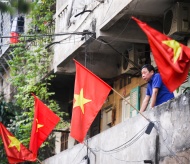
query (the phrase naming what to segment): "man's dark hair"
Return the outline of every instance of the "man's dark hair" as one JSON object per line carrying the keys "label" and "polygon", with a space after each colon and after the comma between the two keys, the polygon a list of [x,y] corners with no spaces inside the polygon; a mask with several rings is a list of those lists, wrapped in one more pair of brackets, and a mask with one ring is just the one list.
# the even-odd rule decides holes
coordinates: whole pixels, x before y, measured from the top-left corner
{"label": "man's dark hair", "polygon": [[147,68],[147,69],[150,73],[152,70],[155,74],[155,69],[154,68],[151,64],[148,64],[144,65],[141,69],[142,71],[143,68]]}

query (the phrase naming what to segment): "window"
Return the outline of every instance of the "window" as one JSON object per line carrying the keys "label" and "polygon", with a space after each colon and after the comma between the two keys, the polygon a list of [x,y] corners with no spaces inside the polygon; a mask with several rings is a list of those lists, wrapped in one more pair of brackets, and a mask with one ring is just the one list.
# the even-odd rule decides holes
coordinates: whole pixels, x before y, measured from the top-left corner
{"label": "window", "polygon": [[126,100],[122,100],[122,121],[124,121],[128,119],[129,117],[130,119],[130,104],[126,102],[130,102],[130,96],[129,96],[124,99]]}
{"label": "window", "polygon": [[[130,116],[132,117],[137,115],[139,113],[135,110],[137,109],[138,110],[140,109],[140,87],[139,86],[131,90],[130,95],[130,102],[132,106],[130,108]],[[134,109],[135,107],[136,109]]]}
{"label": "window", "polygon": [[[138,110],[140,109],[140,88],[139,86],[131,90],[130,95],[131,96],[126,97],[125,100],[122,100],[122,121],[124,121],[129,118],[132,117],[136,116],[139,113],[135,110],[137,109]],[[135,107],[136,109],[132,108]]]}
{"label": "window", "polygon": [[112,120],[112,108],[108,108],[110,109],[106,110],[106,124],[109,126],[111,126]]}
{"label": "window", "polygon": [[66,150],[68,147],[68,141],[69,133],[62,132],[61,141],[61,151]]}
{"label": "window", "polygon": [[[147,85],[148,84],[145,84],[141,86],[140,91],[140,96],[141,94],[140,99],[140,104],[142,105],[144,99],[146,95]],[[150,108],[150,106],[151,98],[146,109],[147,110],[151,109]]]}
{"label": "window", "polygon": [[14,18],[12,23],[11,32],[23,33],[24,31],[24,17],[22,16],[18,17],[16,17]]}
{"label": "window", "polygon": [[102,130],[104,130],[108,129],[112,126],[113,120],[113,106],[111,105],[107,107],[102,110]]}

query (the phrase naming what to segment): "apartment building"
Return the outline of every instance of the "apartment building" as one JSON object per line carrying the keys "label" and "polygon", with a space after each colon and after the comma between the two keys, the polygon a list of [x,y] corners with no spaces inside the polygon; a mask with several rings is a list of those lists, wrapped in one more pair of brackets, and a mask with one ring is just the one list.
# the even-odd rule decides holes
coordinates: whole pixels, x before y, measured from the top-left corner
{"label": "apartment building", "polygon": [[11,85],[8,81],[7,79],[10,77],[9,72],[8,60],[10,60],[13,56],[12,57],[9,53],[10,43],[10,38],[7,36],[10,36],[11,29],[12,19],[11,15],[8,13],[4,13],[0,12],[0,29],[1,33],[0,46],[0,78],[1,76],[0,85],[0,90],[4,95],[7,100],[10,100],[12,96],[12,90],[13,92]]}
{"label": "apartment building", "polygon": [[[77,60],[110,85],[131,103],[135,107],[139,109],[145,94],[146,84],[141,78],[141,74],[140,70],[143,65],[149,63],[157,68],[146,36],[136,23],[130,17],[134,16],[161,32],[190,47],[188,34],[190,30],[188,23],[190,18],[189,12],[190,6],[189,1],[172,1],[166,0],[158,1],[154,0],[144,1],[129,0],[124,1],[106,0],[87,0],[81,1],[77,0],[67,1],[56,0],[56,11],[55,18],[56,24],[55,29],[55,33],[63,33],[64,35],[56,37],[52,45],[54,52],[54,59],[53,68],[55,73],[58,74],[58,79],[63,82],[72,79],[69,83],[73,85],[67,86],[73,91],[74,82],[75,68],[73,58]],[[131,120],[137,119],[137,112],[116,93],[111,92],[92,125],[89,131],[89,136],[92,137],[92,146],[94,143],[105,139],[103,136],[110,132],[112,128],[122,130],[118,127]],[[178,92],[175,91],[175,97],[179,96],[183,91],[185,87],[190,86],[188,76],[187,79],[181,86]],[[75,157],[81,146],[77,145],[73,149],[73,152],[66,149],[65,154],[70,153]],[[56,162],[61,163],[60,156],[58,155],[44,161],[47,163],[56,160]],[[69,137],[67,148],[72,148],[75,142]],[[72,101],[72,95],[69,91],[67,95],[71,95],[68,99],[68,103]],[[72,105],[67,105],[69,113],[72,113]],[[63,150],[58,145],[57,152]],[[94,155],[91,150],[90,159]],[[70,162],[64,158],[63,162]],[[104,160],[98,157],[99,162]],[[60,154],[64,157],[64,151]],[[81,159],[81,163],[85,161]],[[137,126],[130,126],[134,128]],[[116,163],[123,163],[120,161]]]}
{"label": "apartment building", "polygon": [[[115,89],[137,109],[139,109],[145,94],[147,84],[142,80],[140,70],[143,65],[149,63],[157,68],[146,36],[136,23],[130,17],[134,16],[148,24],[159,31],[190,47],[189,37],[188,33],[190,32],[189,24],[190,20],[190,3],[184,0],[179,2],[167,0],[100,0],[56,0],[55,31],[56,36],[53,42],[46,47],[54,50],[54,58],[51,71],[56,74],[56,78],[52,82],[52,86],[51,90],[55,92],[54,97],[67,112],[72,116],[72,104],[74,87],[75,69],[73,58],[81,63]],[[116,138],[117,130],[121,131],[126,128],[131,128],[125,131],[127,135],[131,132],[130,139],[132,134],[139,130],[138,123],[146,126],[142,120],[138,121],[139,117],[134,109],[124,101],[122,97],[111,91],[107,99],[92,125],[89,131],[89,138],[93,137],[91,147],[97,142],[105,142],[113,130]],[[56,149],[56,153],[71,148],[73,149],[72,156],[76,157],[81,148],[81,144],[74,146],[76,143],[69,135],[69,130],[57,133],[57,139],[63,144],[57,143]],[[51,163],[53,161],[59,163],[71,163],[66,157],[62,161],[59,155],[45,161],[45,163]],[[190,85],[189,77],[186,82],[181,86],[179,92],[174,93],[176,97],[181,94],[185,87]],[[156,142],[156,131],[150,141],[150,146]],[[147,153],[148,149],[145,149],[147,156],[153,160],[151,154]],[[165,104],[161,108],[163,114],[161,118],[164,119],[164,110]],[[148,115],[154,115],[156,111],[152,113],[148,110]],[[123,133],[117,137],[127,137]],[[93,151],[89,150],[94,161]],[[163,155],[168,156],[172,154],[171,152]],[[109,141],[114,142],[114,137]],[[98,157],[100,162],[103,157]],[[146,145],[148,138],[144,144],[144,148]],[[121,145],[117,142],[115,146]],[[125,127],[126,122],[129,126]],[[128,157],[125,161],[132,158]],[[136,151],[137,147],[132,150]],[[184,99],[188,96],[184,95]],[[189,98],[185,101],[189,102]],[[185,109],[189,108],[185,105]],[[82,157],[86,152],[79,157]]]}

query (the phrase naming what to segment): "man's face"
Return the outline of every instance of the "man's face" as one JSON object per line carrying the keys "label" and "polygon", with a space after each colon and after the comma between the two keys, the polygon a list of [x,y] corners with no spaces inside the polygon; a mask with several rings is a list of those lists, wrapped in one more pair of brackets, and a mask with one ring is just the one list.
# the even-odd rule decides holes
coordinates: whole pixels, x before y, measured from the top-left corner
{"label": "man's face", "polygon": [[147,68],[143,68],[141,71],[142,76],[143,80],[145,80],[147,82],[150,80],[154,73],[155,72],[151,71],[149,72]]}

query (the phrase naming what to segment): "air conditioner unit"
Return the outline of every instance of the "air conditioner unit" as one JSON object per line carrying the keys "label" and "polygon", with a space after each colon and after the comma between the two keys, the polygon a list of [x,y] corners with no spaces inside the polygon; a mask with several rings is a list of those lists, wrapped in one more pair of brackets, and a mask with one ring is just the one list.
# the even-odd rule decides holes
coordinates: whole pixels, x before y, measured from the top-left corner
{"label": "air conditioner unit", "polygon": [[186,34],[190,32],[190,3],[185,3],[177,2],[177,3],[165,12],[164,14],[163,31],[165,35],[171,36],[173,34]]}
{"label": "air conditioner unit", "polygon": [[146,60],[147,62],[147,58],[150,58],[150,52],[147,53],[146,50],[147,52],[147,44],[133,44],[131,49],[128,49],[123,55],[121,63],[121,74],[125,73],[132,74],[139,72],[139,71],[141,68],[145,63]]}

